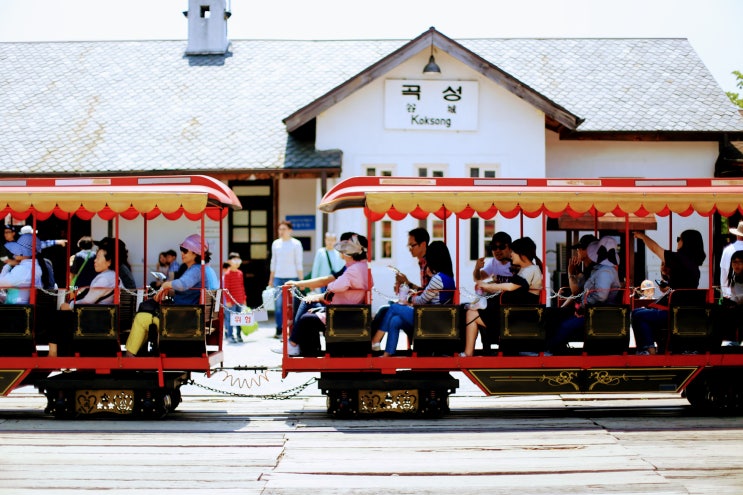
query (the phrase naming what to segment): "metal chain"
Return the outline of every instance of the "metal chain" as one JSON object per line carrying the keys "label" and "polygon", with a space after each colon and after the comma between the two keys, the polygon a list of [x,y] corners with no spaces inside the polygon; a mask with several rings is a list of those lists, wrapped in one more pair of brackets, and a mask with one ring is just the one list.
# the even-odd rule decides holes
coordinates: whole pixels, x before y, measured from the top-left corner
{"label": "metal chain", "polygon": [[[246,394],[218,389],[196,382],[192,378],[186,383],[218,394],[244,398],[255,398],[265,400],[287,400],[297,396],[308,387],[317,381],[317,377],[313,377],[304,383],[281,392],[270,394]],[[266,370],[269,371],[279,371],[277,370]]]}

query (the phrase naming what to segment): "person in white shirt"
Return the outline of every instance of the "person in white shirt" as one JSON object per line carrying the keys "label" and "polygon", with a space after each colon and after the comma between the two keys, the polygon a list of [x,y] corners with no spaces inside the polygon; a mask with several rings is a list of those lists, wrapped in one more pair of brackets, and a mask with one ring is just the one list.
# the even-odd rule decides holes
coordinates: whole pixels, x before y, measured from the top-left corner
{"label": "person in white shirt", "polygon": [[[311,273],[311,278],[318,278],[327,276],[340,271],[345,265],[344,260],[334,248],[337,240],[336,234],[331,232],[327,232],[324,238],[325,242],[325,246],[318,249],[315,256]],[[321,287],[316,292],[324,293],[327,287]]]}
{"label": "person in white shirt", "polygon": [[279,223],[278,230],[278,237],[271,245],[270,273],[268,282],[268,286],[277,288],[275,300],[275,315],[276,331],[275,338],[279,339],[282,337],[283,319],[282,305],[283,301],[281,287],[289,281],[303,279],[303,271],[302,258],[303,248],[300,241],[292,237],[293,227],[291,222],[284,220]]}
{"label": "person in white shirt", "polygon": [[743,220],[741,220],[736,229],[732,228],[728,228],[730,233],[736,235],[736,241],[725,247],[722,253],[720,263],[720,286],[723,297],[730,298],[731,296],[731,289],[728,284],[730,264],[732,256],[736,251],[743,250]]}

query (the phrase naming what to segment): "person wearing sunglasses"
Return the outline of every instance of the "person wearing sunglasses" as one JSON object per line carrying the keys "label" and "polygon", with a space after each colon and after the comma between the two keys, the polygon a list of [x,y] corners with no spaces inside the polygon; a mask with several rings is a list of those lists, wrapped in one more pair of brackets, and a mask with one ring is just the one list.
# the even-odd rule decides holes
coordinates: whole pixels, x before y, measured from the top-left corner
{"label": "person wearing sunglasses", "polygon": [[[394,292],[398,295],[401,286],[406,285],[410,293],[415,293],[420,291],[427,286],[431,280],[431,276],[427,269],[427,263],[426,259],[427,249],[430,242],[430,236],[427,230],[423,228],[415,228],[408,232],[408,239],[407,246],[411,255],[417,259],[420,271],[420,285],[411,282],[406,275],[395,269],[396,274],[395,277]],[[371,323],[372,335],[378,330],[390,306],[385,304],[377,312]],[[407,335],[412,340],[412,333]],[[403,298],[407,298],[407,294],[404,294]]]}
{"label": "person wearing sunglasses", "polygon": [[[208,264],[211,259],[208,242],[198,234],[191,234],[181,243],[180,247],[182,266],[186,267],[182,275],[178,279],[165,281],[162,285],[160,291],[154,298],[159,303],[166,294],[173,293],[173,304],[178,305],[196,305],[200,303],[201,289],[214,290],[220,288],[220,281],[216,273]],[[142,305],[134,318],[130,334],[126,342],[127,357],[142,355],[141,350],[145,349],[150,324],[160,325],[156,308],[151,311],[142,309]],[[205,283],[202,283],[202,256],[203,252]]]}
{"label": "person wearing sunglasses", "polygon": [[[500,231],[493,235],[489,247],[492,254],[491,258],[482,257],[476,261],[473,273],[474,282],[489,280],[495,283],[503,283],[510,282],[512,277],[511,249],[512,239],[508,233]],[[499,296],[487,298],[480,298],[472,302],[468,309],[473,310],[472,317],[476,318],[474,311],[485,324],[485,328],[496,328],[499,317]],[[480,336],[485,354],[491,354],[492,344],[497,343],[497,335],[493,335],[493,332],[481,331]]]}
{"label": "person wearing sunglasses", "polygon": [[494,234],[491,240],[489,248],[492,254],[492,258],[481,257],[476,261],[473,273],[473,278],[475,282],[480,280],[491,279],[498,283],[508,282],[512,276],[511,267],[511,249],[512,239],[509,234],[501,231]]}

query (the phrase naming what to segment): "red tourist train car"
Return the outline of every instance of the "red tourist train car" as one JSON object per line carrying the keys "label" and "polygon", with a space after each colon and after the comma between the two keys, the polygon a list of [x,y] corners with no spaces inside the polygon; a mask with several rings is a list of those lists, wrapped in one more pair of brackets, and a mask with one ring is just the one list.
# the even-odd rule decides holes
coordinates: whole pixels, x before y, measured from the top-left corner
{"label": "red tourist train car", "polygon": [[[219,290],[199,289],[198,304],[183,306],[161,305],[159,313],[160,325],[148,337],[151,350],[138,357],[127,357],[122,347],[140,303],[156,293],[143,283],[133,290],[115,287],[113,304],[76,305],[67,319],[57,309],[64,299],[76,296],[64,282],[70,273],[56,273],[59,289],[29,288],[28,304],[0,304],[0,392],[5,396],[21,384],[32,384],[48,397],[47,412],[60,418],[103,413],[147,417],[161,417],[176,407],[181,400],[180,387],[194,371],[206,373],[223,361]],[[129,246],[142,239],[142,259],[147,260],[148,238],[164,234],[151,226],[154,222],[178,222],[176,243],[189,234],[198,233],[205,239],[205,226],[209,222],[219,225],[220,243],[222,238],[222,220],[230,209],[241,208],[238,199],[227,186],[209,176],[172,176],[128,177],[0,178],[0,209],[4,217],[30,224],[35,233],[38,222],[55,217],[67,225],[63,230],[70,236],[72,222],[93,220],[104,227],[111,238],[120,240],[120,231],[137,232],[128,238]],[[50,358],[46,345],[50,332],[62,330],[66,323],[72,324],[69,351]],[[118,279],[120,250],[114,247],[116,275]],[[37,258],[39,238],[33,236],[33,258]],[[143,268],[141,280],[146,280],[149,270],[145,261]],[[71,255],[68,246],[65,260]],[[33,271],[40,266],[32,262]]]}
{"label": "red tourist train car", "polygon": [[[324,351],[318,357],[290,357],[284,342],[283,373],[321,372],[320,388],[328,397],[328,413],[338,416],[390,412],[440,415],[448,410],[448,399],[459,383],[450,373],[459,371],[488,395],[527,394],[565,394],[653,392],[683,394],[694,407],[737,412],[743,405],[743,354],[735,344],[741,340],[736,306],[723,303],[715,277],[719,239],[715,237],[716,222],[743,212],[743,180],[694,178],[658,179],[632,178],[600,179],[436,178],[355,177],[340,182],[324,195],[319,210],[343,216],[335,225],[357,225],[362,211],[368,225],[370,271],[377,270],[365,304],[350,307],[327,305]],[[584,308],[585,331],[560,354],[545,352],[550,319],[565,301],[558,284],[545,284],[537,304],[500,303],[497,344],[476,349],[474,356],[460,356],[464,338],[463,314],[473,295],[466,288],[471,272],[461,268],[474,258],[465,240],[470,230],[459,226],[472,219],[511,225],[513,239],[528,235],[536,242],[540,259],[549,260],[566,247],[583,233],[614,237],[621,255],[617,269],[622,283],[616,303]],[[422,222],[432,217],[438,224],[437,232],[452,253],[457,291],[453,305],[415,307],[412,335],[393,356],[384,357],[370,349],[371,323],[379,295],[391,290],[377,284],[387,253],[378,254],[381,232],[375,222],[398,222],[410,217]],[[648,304],[636,291],[651,270],[642,244],[632,238],[634,232],[656,229],[668,238],[657,241],[671,249],[678,234],[692,227],[701,234],[707,254],[697,290],[672,290],[656,355],[638,355],[631,329],[632,311]],[[284,335],[291,334],[291,291],[284,287]]]}

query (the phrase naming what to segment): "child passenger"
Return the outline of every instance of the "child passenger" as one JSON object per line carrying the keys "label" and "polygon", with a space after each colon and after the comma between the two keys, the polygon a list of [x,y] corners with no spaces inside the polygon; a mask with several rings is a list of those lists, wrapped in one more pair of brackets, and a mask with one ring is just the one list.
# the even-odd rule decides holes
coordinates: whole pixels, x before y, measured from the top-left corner
{"label": "child passenger", "polygon": [[[513,276],[510,282],[497,283],[480,280],[474,286],[486,293],[492,294],[503,293],[503,297],[511,303],[528,304],[539,302],[539,294],[543,287],[542,261],[536,256],[536,245],[530,237],[524,237],[513,242],[511,246],[511,264],[519,269],[517,275]],[[485,328],[494,334],[499,334],[499,323],[497,317],[492,318],[487,322],[483,321],[477,309],[468,309],[466,315],[466,333],[465,350],[460,356],[470,356],[474,355],[475,342],[480,328]]]}

